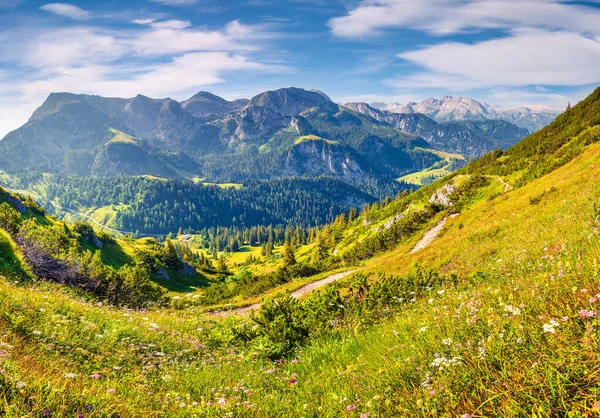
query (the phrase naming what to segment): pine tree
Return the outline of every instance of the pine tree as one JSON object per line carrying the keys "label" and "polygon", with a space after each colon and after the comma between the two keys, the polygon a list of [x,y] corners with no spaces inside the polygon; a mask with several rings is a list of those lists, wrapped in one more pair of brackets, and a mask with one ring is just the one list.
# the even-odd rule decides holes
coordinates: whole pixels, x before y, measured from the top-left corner
{"label": "pine tree", "polygon": [[326,244],[326,239],[323,238],[325,237],[319,237],[318,243],[317,246],[317,251],[315,257],[317,261],[321,261],[326,259],[329,256],[327,242]]}
{"label": "pine tree", "polygon": [[167,238],[164,249],[163,256],[163,261],[165,265],[171,268],[177,268],[180,262],[178,256],[177,251],[171,239]]}
{"label": "pine tree", "polygon": [[227,263],[226,265],[226,260],[224,255],[223,255],[218,259],[218,263],[217,267],[219,272],[227,272],[228,270]]}
{"label": "pine tree", "polygon": [[283,262],[284,266],[291,266],[295,264],[296,264],[296,260],[295,256],[294,249],[290,241],[286,241],[284,248],[284,253]]}

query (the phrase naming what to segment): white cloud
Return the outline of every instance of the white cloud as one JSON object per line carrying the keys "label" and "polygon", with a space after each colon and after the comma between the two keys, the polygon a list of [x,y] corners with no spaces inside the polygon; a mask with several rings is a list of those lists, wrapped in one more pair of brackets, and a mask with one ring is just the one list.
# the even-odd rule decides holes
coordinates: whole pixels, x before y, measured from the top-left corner
{"label": "white cloud", "polygon": [[20,59],[24,64],[34,67],[47,69],[57,66],[81,66],[89,63],[114,60],[125,54],[127,50],[127,44],[110,33],[101,31],[91,28],[68,28],[45,32],[33,38],[33,42],[26,42]]}
{"label": "white cloud", "polygon": [[100,94],[105,96],[128,97],[143,94],[154,97],[174,96],[185,93],[196,92],[200,87],[223,82],[222,74],[239,70],[265,72],[282,70],[282,67],[271,66],[255,62],[242,55],[223,52],[197,52],[183,55],[168,62],[145,66],[134,71],[127,66],[97,65],[76,68],[70,67],[56,68],[54,74],[47,77],[26,83],[20,87],[24,101],[40,103],[50,92],[61,91],[71,91],[79,93]]}
{"label": "white cloud", "polygon": [[191,27],[191,22],[187,21],[175,20],[166,20],[168,21],[153,22],[149,25],[153,28],[156,29],[179,30]]}
{"label": "white cloud", "polygon": [[197,4],[197,0],[149,0],[156,3],[158,3],[169,6],[182,7],[191,6]]}
{"label": "white cloud", "polygon": [[91,17],[90,13],[74,5],[65,3],[52,3],[41,6],[40,9],[50,13],[69,18],[75,20],[85,20]]}
{"label": "white cloud", "polygon": [[346,15],[332,19],[329,24],[334,34],[343,37],[363,37],[376,34],[385,29],[392,28],[406,28],[424,31],[437,35],[445,35],[477,29],[491,29],[496,28],[513,29],[517,27],[540,28],[558,30],[570,30],[596,34],[600,34],[600,9],[569,3],[562,0],[392,0],[364,0]]}
{"label": "white cloud", "polygon": [[507,86],[546,85],[579,86],[600,82],[600,39],[585,37],[579,34],[564,32],[551,32],[540,30],[524,30],[503,38],[472,44],[451,42],[437,45],[400,54],[401,58],[425,69],[425,71],[399,78],[390,82],[397,87],[412,88],[445,88],[458,90]]}
{"label": "white cloud", "polygon": [[136,19],[131,22],[138,25],[148,25],[154,22],[155,22],[156,19],[152,18],[147,18],[149,19]]}
{"label": "white cloud", "polygon": [[235,72],[262,73],[290,71],[286,65],[257,59],[257,54],[265,45],[264,41],[274,36],[261,26],[247,26],[235,21],[218,30],[191,28],[188,21],[145,22],[140,28],[121,30],[84,26],[57,29],[41,28],[22,28],[5,33],[5,39],[0,39],[0,64],[8,63],[0,73],[0,139],[8,132],[23,124],[32,113],[51,92],[66,91],[120,97],[134,96],[140,94],[155,97],[187,98],[202,88],[224,82],[226,77]]}

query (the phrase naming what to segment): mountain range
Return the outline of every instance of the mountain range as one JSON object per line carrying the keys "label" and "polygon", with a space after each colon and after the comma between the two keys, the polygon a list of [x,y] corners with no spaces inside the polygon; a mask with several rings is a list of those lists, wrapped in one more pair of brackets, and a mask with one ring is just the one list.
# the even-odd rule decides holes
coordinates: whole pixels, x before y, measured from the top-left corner
{"label": "mountain range", "polygon": [[305,176],[333,176],[355,184],[384,180],[391,181],[404,175],[425,169],[443,161],[437,150],[461,154],[468,158],[478,157],[496,148],[506,149],[526,136],[528,131],[508,121],[487,119],[439,122],[441,111],[436,114],[437,121],[425,114],[415,113],[416,106],[404,114],[381,110],[363,103],[336,104],[322,91],[286,88],[260,94],[249,100],[228,101],[209,92],[201,92],[182,102],[169,99],[153,99],[141,95],[127,99],[54,92],[34,113],[26,124],[6,136],[0,143],[0,169],[11,170],[30,168],[47,172],[82,176],[151,175],[168,178],[200,178],[215,182],[242,182],[253,179]]}
{"label": "mountain range", "polygon": [[461,121],[505,120],[525,129],[532,133],[544,127],[553,121],[565,109],[560,107],[547,105],[529,105],[518,107],[506,108],[481,102],[471,98],[444,96],[440,99],[430,98],[419,103],[413,102],[406,104],[395,103],[389,104],[378,102],[370,104],[376,109],[401,114],[423,114],[439,122]]}

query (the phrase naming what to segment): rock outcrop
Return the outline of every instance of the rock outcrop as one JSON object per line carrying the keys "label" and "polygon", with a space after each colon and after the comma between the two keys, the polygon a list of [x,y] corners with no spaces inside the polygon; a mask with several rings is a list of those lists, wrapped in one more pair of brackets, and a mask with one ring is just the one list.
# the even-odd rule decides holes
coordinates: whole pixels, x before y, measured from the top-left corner
{"label": "rock outcrop", "polygon": [[449,207],[453,205],[452,200],[451,202],[450,196],[456,192],[456,187],[450,184],[446,184],[439,190],[434,193],[429,201],[431,203],[438,204]]}

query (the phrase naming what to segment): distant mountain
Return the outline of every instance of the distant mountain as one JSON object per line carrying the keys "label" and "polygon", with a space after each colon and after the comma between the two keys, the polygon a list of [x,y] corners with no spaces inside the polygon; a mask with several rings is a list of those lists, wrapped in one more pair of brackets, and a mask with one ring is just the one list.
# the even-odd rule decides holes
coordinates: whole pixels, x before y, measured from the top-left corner
{"label": "distant mountain", "polygon": [[209,92],[201,92],[181,103],[170,98],[154,99],[140,95],[126,99],[64,93],[52,93],[25,125],[6,136],[0,143],[0,169],[11,170],[30,168],[47,172],[81,176],[150,175],[168,178],[202,178],[212,182],[236,182],[298,176],[331,176],[345,180],[355,185],[391,184],[399,177],[428,168],[444,159],[434,149],[475,157],[496,148],[506,148],[524,137],[526,132],[507,122],[494,121],[438,123],[422,114],[400,115],[378,110],[365,104],[336,105],[324,92],[294,88],[284,88],[262,93],[249,100],[228,101]]}
{"label": "distant mountain", "polygon": [[393,113],[408,114],[420,113],[432,118],[439,122],[462,121],[505,120],[529,131],[534,132],[546,126],[565,110],[563,108],[544,105],[533,105],[511,108],[504,108],[468,98],[460,97],[445,96],[440,99],[431,98],[419,103],[412,102],[407,104],[392,103],[388,104],[377,102],[372,104],[375,108]]}
{"label": "distant mountain", "polygon": [[209,120],[225,116],[225,115],[239,110],[248,104],[249,100],[245,99],[241,99],[233,101],[228,101],[220,97],[208,92],[200,92],[182,103],[182,108],[194,116]]}
{"label": "distant mountain", "polygon": [[506,149],[527,136],[528,131],[509,122],[501,120],[463,121],[444,122],[440,123],[421,113],[395,113],[379,110],[365,103],[346,103],[345,107],[367,115],[381,122],[387,123],[406,133],[423,138],[436,149],[454,153],[459,153],[471,158],[478,157],[493,149]]}
{"label": "distant mountain", "polygon": [[429,144],[422,139],[405,133],[388,124],[338,105],[322,92],[291,88],[263,92],[250,100],[227,101],[208,92],[201,92],[181,103],[171,99],[152,99],[141,95],[127,99],[63,93],[52,93],[24,126],[8,134],[0,143],[0,169],[32,168],[48,172],[79,175],[152,175],[170,178],[201,177],[217,182],[241,181],[293,176],[333,176],[357,183],[367,184],[383,178],[392,181],[399,176],[428,167],[440,159],[428,150]]}

